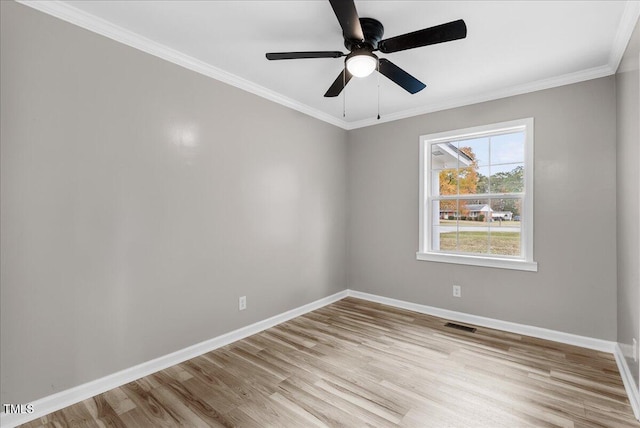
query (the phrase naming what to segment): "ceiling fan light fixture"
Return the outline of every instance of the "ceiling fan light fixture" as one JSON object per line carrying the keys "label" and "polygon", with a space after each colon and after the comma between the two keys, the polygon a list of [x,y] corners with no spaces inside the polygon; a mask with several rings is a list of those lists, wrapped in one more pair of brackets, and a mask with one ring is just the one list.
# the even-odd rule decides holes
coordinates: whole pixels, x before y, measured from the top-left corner
{"label": "ceiling fan light fixture", "polygon": [[377,67],[377,57],[369,51],[357,51],[347,57],[346,62],[346,68],[354,77],[365,77],[370,75]]}
{"label": "ceiling fan light fixture", "polygon": [[379,52],[386,54],[467,38],[467,28],[465,23],[462,19],[384,39],[384,27],[381,22],[373,18],[359,17],[353,0],[329,0],[330,4],[342,30],[344,46],[350,53],[346,54],[340,51],[271,52],[266,54],[267,60],[284,60],[308,58],[341,58],[346,55],[344,67],[324,95],[326,97],[337,97],[353,77],[367,77],[375,70],[411,94],[418,93],[427,86],[404,70],[385,58],[378,58],[373,52]]}

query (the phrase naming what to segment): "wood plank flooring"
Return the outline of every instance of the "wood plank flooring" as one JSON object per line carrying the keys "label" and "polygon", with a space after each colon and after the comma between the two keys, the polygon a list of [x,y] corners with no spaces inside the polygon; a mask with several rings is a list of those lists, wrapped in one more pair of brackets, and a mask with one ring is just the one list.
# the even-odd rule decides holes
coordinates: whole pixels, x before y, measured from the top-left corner
{"label": "wood plank flooring", "polygon": [[141,379],[28,423],[24,427],[106,427],[395,427],[608,427],[640,427],[633,415],[613,355],[480,327],[473,333],[444,327],[446,320],[347,297],[340,301],[255,335]]}

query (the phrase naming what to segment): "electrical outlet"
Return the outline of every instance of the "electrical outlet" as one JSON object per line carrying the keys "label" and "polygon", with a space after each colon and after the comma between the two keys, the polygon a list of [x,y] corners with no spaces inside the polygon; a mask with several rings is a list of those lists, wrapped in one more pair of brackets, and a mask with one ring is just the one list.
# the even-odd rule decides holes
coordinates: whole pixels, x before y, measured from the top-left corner
{"label": "electrical outlet", "polygon": [[633,339],[633,354],[634,362],[637,362],[638,360],[638,344],[636,339],[634,337]]}
{"label": "electrical outlet", "polygon": [[459,285],[453,285],[453,296],[456,297],[461,297],[461,286]]}
{"label": "electrical outlet", "polygon": [[241,296],[239,299],[239,310],[245,310],[247,306],[246,296]]}

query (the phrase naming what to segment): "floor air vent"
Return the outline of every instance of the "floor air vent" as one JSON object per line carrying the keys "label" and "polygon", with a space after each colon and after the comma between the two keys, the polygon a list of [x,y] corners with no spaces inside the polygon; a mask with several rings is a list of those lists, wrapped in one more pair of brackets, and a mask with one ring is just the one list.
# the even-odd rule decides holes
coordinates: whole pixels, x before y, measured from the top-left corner
{"label": "floor air vent", "polygon": [[449,322],[445,324],[445,327],[448,327],[473,333],[476,331],[476,328],[466,326],[454,323]]}

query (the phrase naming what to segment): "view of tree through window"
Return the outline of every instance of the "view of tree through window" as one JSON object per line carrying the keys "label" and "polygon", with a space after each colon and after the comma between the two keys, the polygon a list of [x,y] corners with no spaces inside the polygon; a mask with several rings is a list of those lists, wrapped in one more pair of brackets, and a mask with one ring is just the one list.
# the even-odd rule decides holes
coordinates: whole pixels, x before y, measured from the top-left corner
{"label": "view of tree through window", "polygon": [[521,234],[522,230],[525,170],[525,130],[458,141],[435,142],[430,144],[431,202],[432,237],[431,250],[436,251],[518,257],[522,256]]}

